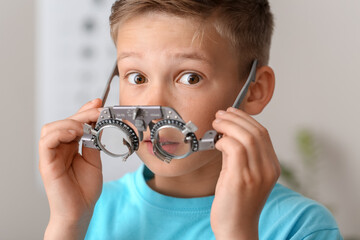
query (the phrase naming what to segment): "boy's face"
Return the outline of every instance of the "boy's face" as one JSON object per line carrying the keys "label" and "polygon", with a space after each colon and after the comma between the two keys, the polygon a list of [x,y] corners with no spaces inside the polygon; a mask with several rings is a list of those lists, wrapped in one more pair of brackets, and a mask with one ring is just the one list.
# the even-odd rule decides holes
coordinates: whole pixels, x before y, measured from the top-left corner
{"label": "boy's face", "polygon": [[[146,14],[129,19],[119,27],[117,45],[118,66],[120,77],[120,105],[158,105],[172,107],[181,115],[185,122],[192,121],[199,128],[195,133],[197,138],[201,138],[206,131],[211,130],[216,111],[230,107],[233,103],[245,80],[239,78],[238,60],[237,55],[226,39],[222,38],[211,25],[205,29],[204,34],[193,38],[198,26],[194,20],[163,14]],[[221,164],[221,153],[216,150],[197,152],[184,159],[173,159],[170,164],[162,162],[153,155],[149,131],[144,132],[144,139],[141,143],[137,153],[144,163],[156,174],[166,176],[176,176],[185,175],[194,171],[204,169],[214,163]]]}

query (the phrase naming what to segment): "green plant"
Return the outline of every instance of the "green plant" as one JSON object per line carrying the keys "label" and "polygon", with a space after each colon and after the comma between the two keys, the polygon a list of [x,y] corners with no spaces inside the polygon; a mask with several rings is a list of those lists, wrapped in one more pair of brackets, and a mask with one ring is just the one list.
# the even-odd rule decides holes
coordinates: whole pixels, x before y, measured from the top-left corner
{"label": "green plant", "polygon": [[310,197],[314,197],[315,196],[310,196],[312,191],[312,187],[315,181],[314,176],[316,176],[317,169],[318,163],[318,146],[315,140],[314,134],[310,130],[306,128],[300,128],[296,133],[295,140],[297,149],[299,153],[301,167],[303,168],[307,176],[306,178],[301,178],[296,174],[297,172],[294,168],[289,166],[284,163],[281,163],[281,168],[282,172],[280,178],[292,189]]}
{"label": "green plant", "polygon": [[[295,139],[297,150],[298,150],[301,164],[306,174],[306,178],[300,178],[296,173],[298,172],[293,168],[281,162],[281,168],[282,172],[280,177],[288,186],[294,190],[299,192],[306,196],[314,199],[316,198],[312,193],[317,190],[312,188],[316,185],[316,181],[315,177],[318,175],[319,157],[319,146],[312,131],[306,128],[300,128],[296,133]],[[344,238],[344,240],[360,240],[360,238],[355,236],[350,238],[349,236]],[[325,205],[329,210],[335,211],[332,207],[326,204]]]}

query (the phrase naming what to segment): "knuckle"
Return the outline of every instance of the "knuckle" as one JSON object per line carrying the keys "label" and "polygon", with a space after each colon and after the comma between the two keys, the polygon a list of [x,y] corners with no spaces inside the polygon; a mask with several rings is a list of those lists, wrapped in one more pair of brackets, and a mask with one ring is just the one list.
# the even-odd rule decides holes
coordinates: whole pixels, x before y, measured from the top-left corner
{"label": "knuckle", "polygon": [[244,170],[239,173],[240,174],[235,175],[231,178],[232,180],[231,182],[234,187],[237,188],[244,189],[250,185],[248,185],[249,179],[249,173]]}
{"label": "knuckle", "polygon": [[48,123],[44,125],[43,126],[41,129],[41,136],[43,136],[47,135],[50,124]]}
{"label": "knuckle", "polygon": [[223,148],[226,144],[226,137],[223,137],[216,142],[215,147],[219,149],[223,149]]}
{"label": "knuckle", "polygon": [[216,147],[222,151],[230,155],[241,155],[246,154],[246,149],[243,144],[230,137],[223,137],[223,138],[219,140],[216,144]]}
{"label": "knuckle", "polygon": [[253,189],[258,188],[258,186],[262,185],[262,178],[259,178],[255,176],[248,171],[243,171],[243,184],[249,189]]}
{"label": "knuckle", "polygon": [[64,130],[56,129],[58,130],[54,130],[53,135],[52,133],[51,138],[57,141],[61,141],[60,140],[62,137],[65,131]]}
{"label": "knuckle", "polygon": [[234,153],[237,154],[242,154],[246,152],[246,148],[240,143],[232,143],[232,146],[231,146],[233,150]]}
{"label": "knuckle", "polygon": [[57,130],[54,130],[54,137],[59,138],[61,136],[62,132],[63,131],[59,129],[55,129]]}
{"label": "knuckle", "polygon": [[263,134],[263,130],[260,128],[256,128],[254,129],[254,133],[256,136],[260,136],[260,138]]}
{"label": "knuckle", "polygon": [[82,127],[82,125],[79,121],[72,119],[67,119],[66,122],[67,120],[69,124],[68,125],[69,130],[71,125],[71,129],[72,128]]}
{"label": "knuckle", "polygon": [[244,181],[243,181],[246,186],[252,188],[256,185],[256,182],[254,178],[249,174],[244,174]]}
{"label": "knuckle", "polygon": [[259,131],[260,136],[264,137],[268,137],[269,136],[269,132],[268,131],[265,127],[262,127],[259,129],[260,133]]}
{"label": "knuckle", "polygon": [[45,145],[46,141],[45,142],[44,137],[41,137],[39,141],[39,147],[40,149],[44,147],[46,144]]}
{"label": "knuckle", "polygon": [[249,134],[249,135],[244,136],[244,143],[249,146],[254,146],[256,144],[256,140],[254,136]]}

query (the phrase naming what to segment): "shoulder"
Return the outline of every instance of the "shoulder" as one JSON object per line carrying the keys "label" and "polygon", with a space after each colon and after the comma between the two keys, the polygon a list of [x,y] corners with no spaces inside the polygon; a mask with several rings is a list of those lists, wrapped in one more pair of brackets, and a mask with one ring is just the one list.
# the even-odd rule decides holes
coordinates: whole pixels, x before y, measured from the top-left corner
{"label": "shoulder", "polygon": [[260,233],[267,235],[264,239],[272,239],[268,236],[275,236],[271,234],[283,235],[284,239],[311,239],[310,236],[316,236],[318,238],[323,234],[329,234],[333,236],[326,239],[342,239],[336,222],[329,210],[319,203],[315,201],[305,197],[300,194],[285,187],[280,184],[276,184],[267,201],[261,214],[259,225]]}
{"label": "shoulder", "polygon": [[276,184],[267,201],[266,206],[264,209],[266,212],[277,215],[277,217],[290,217],[292,219],[308,221],[310,216],[312,222],[315,220],[320,220],[326,224],[330,226],[337,226],[335,221],[332,215],[326,207],[319,203],[311,199],[307,198],[300,194],[280,184]]}

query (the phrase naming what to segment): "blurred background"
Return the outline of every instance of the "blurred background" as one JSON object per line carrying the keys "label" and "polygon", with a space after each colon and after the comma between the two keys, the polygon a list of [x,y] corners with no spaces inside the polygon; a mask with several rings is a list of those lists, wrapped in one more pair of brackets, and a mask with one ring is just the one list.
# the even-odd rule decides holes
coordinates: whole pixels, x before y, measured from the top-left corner
{"label": "blurred background", "polygon": [[[300,1],[270,0],[275,18],[275,25],[270,64],[275,71],[277,80],[273,99],[263,113],[255,118],[268,128],[276,151],[283,167],[281,182],[326,205],[333,213],[346,239],[360,239],[360,173],[359,135],[360,101],[360,1],[356,0],[306,0]],[[0,139],[1,154],[0,183],[0,239],[41,239],[45,230],[49,216],[48,204],[38,171],[38,161],[37,144],[41,127],[45,123],[64,118],[72,114],[87,101],[100,96],[116,57],[116,52],[109,35],[108,18],[113,0],[32,0],[22,1],[0,0],[0,98],[5,110],[1,114],[2,135]],[[115,179],[136,168],[141,162],[134,156],[125,163],[111,158],[103,160],[105,181]],[[112,93],[114,100],[117,93]]]}

